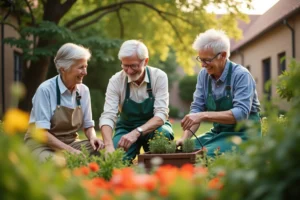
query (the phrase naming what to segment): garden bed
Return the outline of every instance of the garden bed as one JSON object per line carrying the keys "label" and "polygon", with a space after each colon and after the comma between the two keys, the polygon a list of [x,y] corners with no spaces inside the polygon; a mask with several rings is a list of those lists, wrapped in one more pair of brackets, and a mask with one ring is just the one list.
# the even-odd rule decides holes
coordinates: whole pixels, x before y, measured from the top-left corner
{"label": "garden bed", "polygon": [[148,152],[139,155],[138,158],[138,162],[139,164],[143,163],[146,169],[151,169],[152,165],[151,164],[151,159],[157,157],[161,158],[162,160],[162,164],[160,165],[172,165],[178,167],[180,167],[187,163],[194,164],[195,164],[196,160],[196,156],[202,154],[202,150],[195,150],[194,152],[188,153],[184,153],[181,151],[177,151],[176,153],[160,154],[155,154]]}

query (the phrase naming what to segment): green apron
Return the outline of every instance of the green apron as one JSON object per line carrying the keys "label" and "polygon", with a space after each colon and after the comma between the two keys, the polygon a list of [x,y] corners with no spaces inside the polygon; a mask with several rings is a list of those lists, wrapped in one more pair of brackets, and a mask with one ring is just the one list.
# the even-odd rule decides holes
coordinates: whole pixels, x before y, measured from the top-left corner
{"label": "green apron", "polygon": [[[242,141],[246,141],[249,137],[246,132],[246,127],[241,127],[237,130],[236,124],[223,124],[214,122],[213,127],[210,131],[198,137],[201,143],[200,145],[197,140],[195,140],[196,148],[198,149],[202,148],[201,144],[208,150],[207,151],[207,156],[215,156],[214,151],[219,148],[219,153],[230,151],[235,146],[237,149],[237,145],[231,142],[231,137],[236,136],[241,137]],[[232,67],[232,63],[230,62],[228,73],[226,79],[226,85],[225,89],[226,91],[226,95],[218,100],[214,100],[212,92],[212,87],[211,78],[209,78],[209,84],[206,107],[207,107],[207,111],[225,111],[229,110],[233,108],[233,99],[231,93],[231,83]],[[259,134],[261,137],[260,119],[259,112],[255,113],[251,112],[248,119],[255,123],[259,124]]]}
{"label": "green apron", "polygon": [[[130,99],[130,86],[126,78],[127,87],[126,90],[126,96],[122,108],[122,110],[117,120],[115,133],[113,139],[114,147],[117,149],[118,143],[122,136],[130,132],[140,126],[144,124],[154,116],[153,112],[154,110],[154,103],[155,99],[152,93],[150,73],[148,67],[146,67],[146,72],[149,79],[149,83],[147,83],[147,90],[149,97],[142,102],[138,103]],[[124,160],[130,160],[130,161],[134,159],[136,155],[140,153],[140,149],[142,145],[145,152],[149,151],[148,140],[154,138],[154,131],[138,138],[138,140],[134,143],[133,143],[125,154]],[[159,132],[163,132],[164,135],[171,140],[174,139],[172,127],[168,120],[166,123],[157,129],[155,129]]]}

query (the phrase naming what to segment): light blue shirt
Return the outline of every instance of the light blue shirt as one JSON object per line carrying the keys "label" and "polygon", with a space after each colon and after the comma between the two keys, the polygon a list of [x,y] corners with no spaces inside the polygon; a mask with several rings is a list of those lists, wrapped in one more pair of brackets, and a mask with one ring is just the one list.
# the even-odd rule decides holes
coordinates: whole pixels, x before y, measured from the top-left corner
{"label": "light blue shirt", "polygon": [[[53,115],[57,105],[56,84],[56,77],[58,77],[58,83],[61,95],[61,106],[63,106],[74,109],[77,105],[76,98],[76,93],[74,90],[72,93],[66,88],[59,75],[47,80],[40,85],[37,90],[32,100],[33,107],[31,111],[29,123],[34,123],[40,128],[49,130],[51,126],[50,121]],[[81,108],[83,112],[83,128],[88,128],[94,126],[94,122],[92,119],[91,103],[90,98],[90,94],[89,90],[87,86],[83,84],[77,84],[76,89],[81,97],[80,101],[81,105]]]}
{"label": "light blue shirt", "polygon": [[[231,83],[231,92],[233,100],[233,107],[231,110],[236,121],[240,121],[246,119],[248,119],[250,112],[260,112],[260,103],[258,99],[255,82],[252,76],[248,70],[240,65],[232,62],[233,66],[232,70]],[[210,76],[204,67],[199,73],[197,80],[196,89],[193,96],[193,101],[191,105],[191,109],[190,113],[196,113],[208,110],[206,107],[207,100],[209,79],[212,79],[212,91],[214,99],[217,100],[225,96],[226,92],[225,85],[226,87],[226,79],[228,72],[230,60],[227,60],[224,70],[220,78],[216,80]]]}

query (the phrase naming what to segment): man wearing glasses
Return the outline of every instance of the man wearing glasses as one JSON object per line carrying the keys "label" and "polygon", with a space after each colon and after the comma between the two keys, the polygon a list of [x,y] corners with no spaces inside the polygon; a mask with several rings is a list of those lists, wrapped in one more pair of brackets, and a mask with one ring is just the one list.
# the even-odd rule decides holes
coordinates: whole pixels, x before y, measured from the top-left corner
{"label": "man wearing glasses", "polygon": [[[122,70],[110,78],[107,89],[104,110],[100,118],[100,126],[105,146],[106,152],[112,152],[117,148],[122,148],[126,151],[124,159],[131,161],[140,152],[140,148],[143,147],[144,151],[149,151],[148,140],[153,138],[155,130],[162,133],[171,140],[174,139],[171,125],[168,121],[168,106],[169,102],[168,83],[168,78],[165,72],[159,69],[147,65],[149,60],[148,51],[147,47],[141,42],[136,40],[128,40],[123,43],[120,49],[118,56],[121,63]],[[115,128],[115,134],[112,133]]]}
{"label": "man wearing glasses", "polygon": [[193,47],[198,53],[197,61],[200,62],[203,68],[198,75],[196,89],[193,96],[190,113],[183,118],[181,122],[184,132],[182,137],[177,141],[177,145],[182,145],[184,140],[193,136],[198,129],[202,122],[213,122],[213,128],[208,132],[198,137],[195,141],[197,149],[205,147],[209,156],[214,156],[214,152],[217,148],[221,152],[230,151],[237,144],[248,139],[250,134],[245,132],[245,126],[236,126],[239,121],[250,120],[257,124],[259,135],[261,135],[259,110],[260,112],[260,105],[257,94],[255,81],[247,69],[237,64],[232,62],[228,59],[230,55],[230,45],[229,38],[221,31],[210,29],[198,36],[194,42]]}

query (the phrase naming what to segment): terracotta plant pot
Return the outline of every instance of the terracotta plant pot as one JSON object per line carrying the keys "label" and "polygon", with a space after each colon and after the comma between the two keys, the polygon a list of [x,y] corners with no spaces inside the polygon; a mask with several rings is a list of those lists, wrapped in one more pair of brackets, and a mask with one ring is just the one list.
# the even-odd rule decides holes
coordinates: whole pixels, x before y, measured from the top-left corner
{"label": "terracotta plant pot", "polygon": [[161,165],[165,165],[169,164],[178,167],[180,167],[187,163],[195,164],[196,160],[196,156],[202,154],[202,150],[195,150],[194,152],[188,153],[179,152],[166,154],[153,154],[149,152],[147,152],[143,154],[138,155],[138,163],[143,163],[146,169],[151,169],[151,159],[155,157],[159,157],[162,158],[162,162],[163,161]]}

